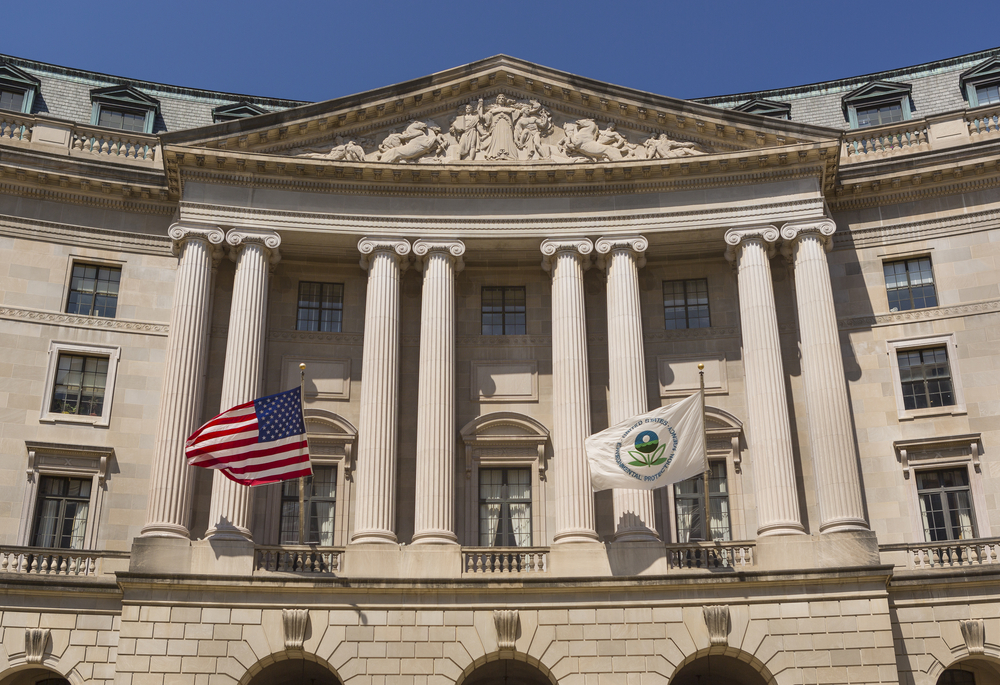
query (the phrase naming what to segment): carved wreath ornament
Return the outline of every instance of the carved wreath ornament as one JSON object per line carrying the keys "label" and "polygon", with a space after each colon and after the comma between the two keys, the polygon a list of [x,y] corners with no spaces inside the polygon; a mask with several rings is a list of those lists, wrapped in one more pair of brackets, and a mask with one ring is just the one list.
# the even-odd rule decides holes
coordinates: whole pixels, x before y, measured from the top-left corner
{"label": "carved wreath ornament", "polygon": [[534,99],[518,100],[501,93],[490,103],[482,99],[463,105],[446,126],[431,119],[410,121],[403,129],[393,129],[374,138],[337,136],[331,148],[311,148],[301,151],[305,156],[345,162],[420,163],[480,162],[485,163],[525,162],[566,163],[675,158],[701,155],[711,151],[693,142],[675,140],[663,133],[653,135],[640,142],[633,142],[612,123],[602,126],[594,119],[568,120],[557,126],[551,112]]}

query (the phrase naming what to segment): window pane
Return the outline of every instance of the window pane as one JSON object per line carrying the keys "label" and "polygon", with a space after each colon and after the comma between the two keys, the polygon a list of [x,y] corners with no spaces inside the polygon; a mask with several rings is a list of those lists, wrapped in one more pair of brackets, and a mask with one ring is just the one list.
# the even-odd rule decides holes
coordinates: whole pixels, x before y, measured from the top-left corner
{"label": "window pane", "polygon": [[115,318],[121,275],[121,268],[81,264],[75,264],[71,276],[70,292],[67,301],[67,313]]}
{"label": "window pane", "polygon": [[932,407],[951,406],[956,403],[954,395],[946,349],[942,347],[919,350],[897,351],[897,360],[905,409],[910,410]]}
{"label": "window pane", "polygon": [[681,281],[667,281],[663,283],[665,329],[669,330],[710,327],[707,279],[693,279]]}
{"label": "window pane", "polygon": [[134,132],[145,132],[146,113],[136,113],[111,109],[101,105],[99,115],[98,124],[99,126]]}
{"label": "window pane", "polygon": [[482,335],[524,335],[526,331],[526,291],[523,286],[511,287],[483,286],[481,293],[481,307]]}
{"label": "window pane", "polygon": [[49,476],[41,476],[33,535],[31,544],[35,546],[68,549],[80,549],[84,548],[88,516],[91,481],[87,479]]}
{"label": "window pane", "polygon": [[330,283],[300,282],[299,289],[296,330],[307,331],[341,332],[343,303],[343,284]]}
{"label": "window pane", "polygon": [[17,112],[21,112],[23,108],[24,96],[24,92],[17,92],[6,90],[0,90],[0,109],[8,110]]}
{"label": "window pane", "polygon": [[532,541],[531,520],[531,470],[514,468],[492,468],[479,470],[479,540],[481,546],[531,546]]}
{"label": "window pane", "polygon": [[917,472],[916,481],[925,536],[926,541],[966,540],[976,538],[968,471],[967,467]]}
{"label": "window pane", "polygon": [[1000,103],[1000,84],[989,84],[991,85],[979,86],[976,89],[978,104],[980,106]]}
{"label": "window pane", "polygon": [[[675,512],[679,542],[688,542],[694,539],[704,539],[704,476],[700,475],[674,485]],[[710,523],[713,540],[731,540],[731,528],[728,498],[727,468],[724,460],[712,459],[709,464]]]}
{"label": "window pane", "polygon": [[883,266],[890,311],[902,311],[937,306],[930,259],[926,257],[885,263]]}
{"label": "window pane", "polygon": [[[306,526],[306,534],[303,543],[329,546],[334,544],[337,468],[330,465],[313,465],[313,476],[304,479],[304,493],[305,511],[307,515]],[[299,479],[282,482],[282,494],[280,528],[280,544],[299,544]]]}
{"label": "window pane", "polygon": [[49,411],[53,413],[72,414],[87,416],[102,416],[108,368],[108,359],[104,357],[92,357],[61,353],[58,359],[52,399]]}

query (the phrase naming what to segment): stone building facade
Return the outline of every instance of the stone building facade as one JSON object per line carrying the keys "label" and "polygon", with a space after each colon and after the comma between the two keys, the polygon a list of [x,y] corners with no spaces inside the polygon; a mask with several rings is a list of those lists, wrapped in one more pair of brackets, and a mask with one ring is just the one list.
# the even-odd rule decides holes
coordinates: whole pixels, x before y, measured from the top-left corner
{"label": "stone building facade", "polygon": [[[416,80],[318,104],[148,84],[0,55],[0,684],[238,685],[299,682],[369,684],[743,685],[1000,683],[1000,274],[1000,48],[904,69],[803,87],[685,101],[630,90],[500,56]],[[307,489],[307,530],[300,535],[296,487],[248,488],[183,462],[183,442],[196,427],[230,406],[295,386],[306,364],[304,407],[315,474]],[[705,367],[710,517],[699,480],[658,490],[591,492],[583,445],[590,434],[696,391],[699,363]]]}

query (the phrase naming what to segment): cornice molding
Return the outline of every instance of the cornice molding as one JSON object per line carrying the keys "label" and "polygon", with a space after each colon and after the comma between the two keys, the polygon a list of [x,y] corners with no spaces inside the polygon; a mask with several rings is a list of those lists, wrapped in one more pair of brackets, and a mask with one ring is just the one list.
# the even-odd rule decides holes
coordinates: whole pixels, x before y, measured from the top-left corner
{"label": "cornice molding", "polygon": [[0,235],[62,244],[74,245],[104,249],[167,256],[171,255],[171,239],[166,236],[131,233],[93,227],[86,227],[5,215],[0,215]]}
{"label": "cornice molding", "polygon": [[995,313],[1000,312],[1000,300],[985,300],[983,301],[945,307],[940,307],[885,314],[854,317],[849,317],[838,319],[838,330],[849,330],[871,328],[961,317]]}
{"label": "cornice molding", "polygon": [[853,230],[839,230],[833,237],[835,247],[839,249],[853,249],[925,239],[929,237],[941,237],[954,234],[994,229],[1000,220],[1000,209],[989,210],[940,218]]}
{"label": "cornice molding", "polygon": [[169,324],[129,320],[92,317],[35,309],[5,306],[0,306],[0,319],[12,320],[101,331],[112,331],[133,334],[160,336],[167,336],[169,332]]}

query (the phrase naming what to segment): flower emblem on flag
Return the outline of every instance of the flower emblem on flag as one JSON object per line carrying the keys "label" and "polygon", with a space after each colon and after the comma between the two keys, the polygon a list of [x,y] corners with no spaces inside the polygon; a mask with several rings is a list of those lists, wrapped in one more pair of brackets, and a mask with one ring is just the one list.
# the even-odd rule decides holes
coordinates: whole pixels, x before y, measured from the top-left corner
{"label": "flower emblem on flag", "polygon": [[663,463],[667,460],[663,455],[666,449],[666,443],[661,444],[658,436],[656,432],[652,430],[645,430],[638,434],[635,439],[634,444],[635,450],[627,451],[633,460],[628,464],[632,466],[656,466]]}
{"label": "flower emblem on flag", "polygon": [[[658,417],[647,417],[630,425],[615,446],[615,460],[619,468],[629,477],[642,481],[658,478],[672,461],[678,445],[678,436],[673,426],[666,419]],[[656,468],[656,472],[650,473],[651,468]],[[636,468],[644,470],[636,472]]]}

